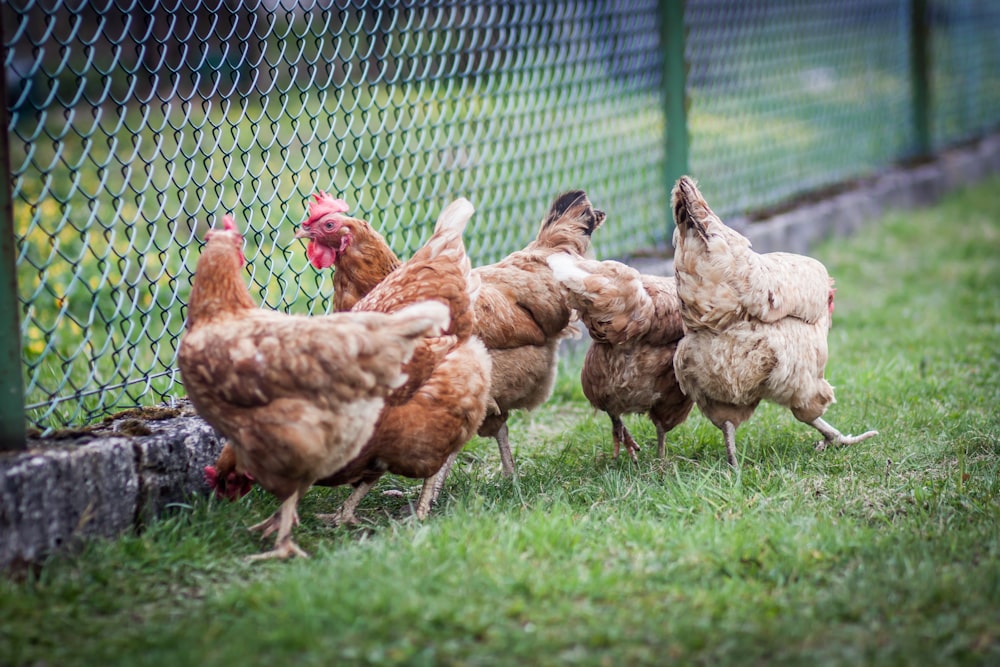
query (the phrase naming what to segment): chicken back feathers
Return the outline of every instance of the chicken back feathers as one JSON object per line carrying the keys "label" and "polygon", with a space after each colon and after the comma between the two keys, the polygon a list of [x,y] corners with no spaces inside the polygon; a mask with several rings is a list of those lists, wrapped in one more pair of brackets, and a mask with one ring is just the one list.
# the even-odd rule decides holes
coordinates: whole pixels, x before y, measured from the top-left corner
{"label": "chicken back feathers", "polygon": [[448,205],[440,215],[431,238],[406,263],[390,273],[353,307],[357,311],[392,312],[402,305],[426,298],[432,298],[448,304],[452,322],[446,333],[455,336],[458,341],[465,341],[473,332],[475,315],[471,307],[480,286],[480,279],[472,273],[471,263],[466,253],[462,235],[475,210],[468,200],[461,198]]}
{"label": "chicken back feathers", "polygon": [[678,222],[674,233],[675,263],[679,290],[683,295],[685,325],[691,330],[705,328],[718,332],[740,321],[755,320],[769,324],[791,316],[808,324],[820,323],[828,328],[833,306],[833,282],[823,264],[813,258],[785,252],[759,254],[753,251],[749,240],[723,223],[708,206],[691,179],[681,178],[674,192],[674,215]]}
{"label": "chicken back feathers", "polygon": [[596,409],[606,412],[612,421],[615,456],[623,443],[633,458],[638,447],[619,418],[624,414],[647,413],[657,429],[659,455],[663,457],[665,434],[685,420],[693,403],[680,389],[674,373],[673,358],[683,333],[675,279],[641,274],[633,268],[619,262],[586,260],[566,254],[554,254],[547,259],[555,277],[566,289],[568,303],[577,310],[592,339],[580,377],[584,394]]}

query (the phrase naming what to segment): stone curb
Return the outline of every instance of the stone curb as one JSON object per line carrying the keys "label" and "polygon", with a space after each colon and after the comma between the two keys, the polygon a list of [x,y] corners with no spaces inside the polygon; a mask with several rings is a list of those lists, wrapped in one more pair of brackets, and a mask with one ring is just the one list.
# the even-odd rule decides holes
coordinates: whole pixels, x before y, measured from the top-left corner
{"label": "stone curb", "polygon": [[[202,470],[217,457],[223,443],[211,427],[185,407],[164,419],[152,419],[141,410],[71,438],[31,440],[28,452],[0,455],[0,569],[42,561],[47,555],[91,537],[114,537],[128,530],[137,530],[192,495],[208,493]],[[804,253],[817,242],[828,237],[850,234],[889,211],[929,205],[958,187],[972,184],[1000,171],[1000,133],[965,147],[945,151],[930,162],[919,166],[893,168],[844,192],[758,222],[726,220],[740,227],[760,253],[781,250]],[[658,275],[673,275],[670,259],[643,257],[628,261],[641,272]],[[586,345],[587,337],[566,342],[573,349]]]}
{"label": "stone curb", "polygon": [[[205,494],[209,490],[203,478],[203,467],[214,462],[223,444],[214,429],[188,409],[168,419],[144,419],[144,410],[130,411],[129,417],[111,421],[89,432],[59,439],[30,439],[28,452],[0,456],[0,569],[41,561],[48,555],[89,537],[114,537],[132,529],[138,529],[176,504],[185,502],[193,494]],[[124,435],[128,431],[140,430],[144,435]]]}

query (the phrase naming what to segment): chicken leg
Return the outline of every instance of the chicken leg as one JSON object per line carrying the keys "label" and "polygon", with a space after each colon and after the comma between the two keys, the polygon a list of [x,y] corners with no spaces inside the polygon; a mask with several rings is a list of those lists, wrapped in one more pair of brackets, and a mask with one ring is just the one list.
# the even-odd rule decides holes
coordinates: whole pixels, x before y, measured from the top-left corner
{"label": "chicken leg", "polygon": [[458,452],[453,452],[448,458],[437,475],[434,486],[433,493],[431,500],[431,504],[436,502],[441,491],[445,480],[458,456]]}
{"label": "chicken leg", "polygon": [[817,442],[815,446],[816,451],[822,451],[831,445],[845,446],[858,443],[879,434],[877,430],[868,431],[857,436],[845,435],[821,418],[817,418],[809,424],[817,429],[825,438],[821,441]]}
{"label": "chicken leg", "polygon": [[286,559],[292,556],[299,556],[308,559],[308,554],[295,544],[291,537],[292,526],[298,524],[297,503],[301,492],[297,490],[283,502],[278,512],[267,520],[251,528],[253,530],[263,530],[265,536],[277,530],[277,534],[274,550],[251,556],[247,559],[252,562],[260,560],[273,559]]}
{"label": "chicken leg", "polygon": [[419,498],[416,510],[416,517],[420,520],[425,519],[429,512],[432,503],[436,500],[439,493],[457,455],[457,451],[449,456],[444,465],[435,473],[431,476],[425,479],[422,488],[421,494]]}
{"label": "chicken leg", "polygon": [[510,477],[514,475],[515,469],[511,451],[507,424],[503,423],[496,434],[496,438],[501,459],[503,477]]}
{"label": "chicken leg", "polygon": [[739,470],[739,464],[737,458],[735,442],[736,425],[732,422],[727,420],[723,424],[722,429],[724,437],[729,465],[735,470]]}
{"label": "chicken leg", "polygon": [[343,525],[354,525],[358,523],[355,513],[356,508],[374,485],[377,479],[368,482],[364,481],[359,482],[350,495],[344,502],[336,512],[327,514],[316,514],[317,518],[332,526]]}
{"label": "chicken leg", "polygon": [[[278,510],[265,520],[251,526],[247,530],[254,532],[261,532],[261,536],[265,538],[272,534],[279,529],[282,515],[283,504]],[[296,509],[293,508],[292,525],[297,526],[301,523]]]}
{"label": "chicken leg", "polygon": [[641,449],[625,426],[619,416],[610,416],[612,424],[613,442],[613,459],[617,459],[622,444],[624,444],[627,452],[633,461],[638,462],[637,452]]}

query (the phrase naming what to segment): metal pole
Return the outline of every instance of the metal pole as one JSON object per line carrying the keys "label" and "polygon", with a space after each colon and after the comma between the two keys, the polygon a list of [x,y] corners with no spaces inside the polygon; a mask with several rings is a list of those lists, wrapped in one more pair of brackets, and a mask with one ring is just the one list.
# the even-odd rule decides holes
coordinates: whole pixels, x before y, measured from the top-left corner
{"label": "metal pole", "polygon": [[685,0],[660,0],[661,47],[663,52],[663,81],[666,123],[666,144],[665,177],[668,194],[679,177],[688,173],[689,143],[687,116],[688,107],[687,84],[687,64],[685,56],[686,32],[684,19],[685,11]]}
{"label": "metal pole", "polygon": [[[26,448],[26,437],[19,323],[19,306],[16,270],[16,251],[11,184],[9,125],[6,94],[6,68],[0,65],[0,85],[3,91],[3,102],[0,106],[0,451],[22,450]],[[6,35],[3,24],[4,11],[0,11],[0,34]],[[6,63],[6,53],[2,61]]]}
{"label": "metal pole", "polygon": [[910,51],[911,59],[912,115],[914,126],[914,150],[916,158],[930,154],[932,149],[930,120],[931,108],[930,69],[930,43],[931,35],[927,0],[911,0],[911,40]]}

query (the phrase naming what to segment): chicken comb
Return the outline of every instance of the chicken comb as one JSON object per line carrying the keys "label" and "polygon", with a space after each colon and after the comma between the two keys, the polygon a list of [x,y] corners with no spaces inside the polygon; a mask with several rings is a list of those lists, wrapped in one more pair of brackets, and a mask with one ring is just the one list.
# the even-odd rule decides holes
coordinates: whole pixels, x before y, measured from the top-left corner
{"label": "chicken comb", "polygon": [[233,232],[242,237],[231,214],[226,213],[222,218],[221,222],[222,226],[221,228],[217,227],[209,228],[206,232],[204,237],[205,241],[209,240],[215,232],[220,231]]}
{"label": "chicken comb", "polygon": [[335,198],[324,191],[320,191],[314,194],[314,201],[310,203],[309,210],[309,217],[312,218],[335,213],[344,213],[348,211],[349,207],[345,200],[339,198]]}

